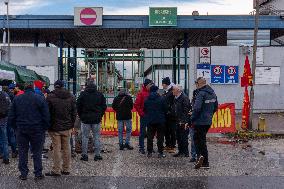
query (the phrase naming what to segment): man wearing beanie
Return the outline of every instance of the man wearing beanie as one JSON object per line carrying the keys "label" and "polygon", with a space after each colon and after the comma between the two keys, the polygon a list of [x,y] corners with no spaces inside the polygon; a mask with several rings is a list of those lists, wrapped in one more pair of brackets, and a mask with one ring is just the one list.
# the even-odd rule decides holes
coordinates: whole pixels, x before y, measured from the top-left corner
{"label": "man wearing beanie", "polygon": [[173,105],[174,105],[174,101],[173,88],[174,84],[170,81],[169,77],[167,77],[162,80],[162,84],[164,91],[163,97],[166,103],[168,110],[166,115],[165,132],[165,141],[166,145],[165,150],[169,152],[170,153],[175,153],[176,139],[176,123]]}
{"label": "man wearing beanie", "polygon": [[[48,102],[51,119],[51,126],[49,129],[49,134],[51,138],[52,142],[53,150],[53,165],[52,170],[48,173],[46,173],[46,176],[60,176],[61,174],[66,175],[70,174],[71,155],[70,140],[71,134],[71,130],[74,126],[75,121],[77,113],[76,112],[76,102],[75,98],[68,90],[64,89],[64,85],[63,81],[59,80],[54,83],[55,90],[50,93],[47,97],[47,102]],[[62,162],[62,168],[61,165],[61,160]]]}
{"label": "man wearing beanie", "polygon": [[149,79],[145,79],[144,83],[143,83],[141,91],[137,94],[137,96],[134,106],[140,117],[140,127],[139,144],[139,151],[141,154],[145,154],[144,143],[145,134],[146,128],[146,121],[144,115],[145,115],[144,110],[144,103],[146,99],[149,95],[150,88],[152,85],[152,81]]}
{"label": "man wearing beanie", "polygon": [[144,108],[145,110],[145,116],[148,130],[147,145],[148,157],[151,157],[153,152],[153,140],[156,134],[157,134],[157,139],[158,153],[159,151],[158,157],[160,158],[164,158],[165,156],[163,153],[164,130],[164,125],[166,120],[165,115],[167,111],[167,107],[165,102],[164,100],[157,92],[159,88],[156,86],[152,86],[150,89],[150,95],[145,102]]}

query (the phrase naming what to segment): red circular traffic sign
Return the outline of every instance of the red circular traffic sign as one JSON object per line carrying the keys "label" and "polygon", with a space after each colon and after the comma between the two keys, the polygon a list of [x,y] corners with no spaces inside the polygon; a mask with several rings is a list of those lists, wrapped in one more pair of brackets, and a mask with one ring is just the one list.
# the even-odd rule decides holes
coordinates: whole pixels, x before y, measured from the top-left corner
{"label": "red circular traffic sign", "polygon": [[216,68],[215,66],[213,70],[216,75],[221,75],[222,73],[222,67],[220,66],[216,66]]}
{"label": "red circular traffic sign", "polygon": [[201,51],[202,55],[206,56],[207,55],[209,54],[209,49],[207,48],[202,48]]}
{"label": "red circular traffic sign", "polygon": [[86,8],[82,10],[80,14],[80,19],[83,24],[87,25],[91,25],[95,23],[97,19],[97,14],[95,10],[91,8]]}
{"label": "red circular traffic sign", "polygon": [[234,68],[236,67],[230,66],[227,71],[229,75],[235,75],[236,73],[236,69]]}

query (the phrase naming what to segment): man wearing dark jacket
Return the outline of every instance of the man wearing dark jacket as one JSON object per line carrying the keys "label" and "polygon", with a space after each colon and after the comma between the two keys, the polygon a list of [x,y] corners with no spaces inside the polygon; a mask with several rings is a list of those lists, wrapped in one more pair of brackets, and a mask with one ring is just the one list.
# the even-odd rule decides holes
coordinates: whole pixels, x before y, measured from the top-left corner
{"label": "man wearing dark jacket", "polygon": [[17,141],[19,153],[19,169],[21,173],[19,178],[22,180],[26,180],[29,171],[28,166],[28,156],[29,146],[32,146],[31,150],[33,155],[35,179],[41,179],[45,177],[42,174],[42,157],[41,159],[44,135],[45,131],[49,128],[49,113],[48,106],[43,96],[38,95],[34,93],[33,87],[33,83],[28,83],[25,88],[25,93],[16,97],[15,97],[9,112],[8,120],[8,124],[16,130]]}
{"label": "man wearing dark jacket", "polygon": [[[132,117],[133,101],[131,96],[127,93],[126,89],[122,89],[117,97],[115,97],[112,106],[113,108],[116,113],[116,118],[118,122],[118,133],[120,150],[122,150],[125,148],[127,148],[129,150],[133,150],[133,148],[130,144],[130,140],[132,129]],[[126,135],[125,146],[123,143],[123,135],[124,125],[126,125]]]}
{"label": "man wearing dark jacket", "polygon": [[208,156],[208,152],[206,142],[206,135],[208,131],[212,124],[212,120],[213,114],[217,111],[218,107],[218,104],[217,97],[214,91],[211,87],[206,84],[206,80],[202,77],[197,79],[197,84],[198,92],[194,105],[192,114],[191,119],[194,125],[194,141],[196,148],[198,159],[198,160],[195,166],[195,169],[204,168],[209,168]]}
{"label": "man wearing dark jacket", "polygon": [[146,122],[148,126],[147,146],[148,156],[149,157],[151,157],[153,152],[153,140],[157,132],[157,143],[159,155],[157,156],[160,158],[164,158],[165,156],[163,153],[164,132],[164,128],[165,120],[166,122],[165,116],[167,112],[167,108],[166,104],[164,100],[157,92],[159,88],[156,86],[152,86],[150,89],[150,95],[147,99],[144,104],[144,109]]}
{"label": "man wearing dark jacket", "polygon": [[101,137],[101,124],[100,124],[107,108],[106,101],[106,100],[102,93],[98,92],[93,80],[88,80],[86,85],[86,89],[82,92],[81,93],[77,101],[77,111],[80,119],[82,123],[81,127],[82,133],[82,155],[81,160],[84,161],[88,161],[88,142],[90,130],[92,130],[94,138],[95,151],[95,155],[94,159],[95,161],[102,160],[102,158],[100,154],[101,150],[100,135]]}
{"label": "man wearing dark jacket", "polygon": [[[50,114],[51,120],[51,126],[49,129],[49,134],[51,138],[52,142],[53,150],[53,165],[52,170],[48,173],[46,173],[46,176],[60,176],[61,174],[65,175],[69,175],[70,173],[71,153],[70,144],[71,130],[74,126],[75,121],[76,117],[76,101],[74,96],[67,90],[63,88],[64,82],[60,80],[57,80],[54,85],[56,89],[47,96],[47,100],[49,107]],[[62,169],[61,166],[61,159],[62,161]],[[61,152],[62,154],[62,160],[61,157]]]}
{"label": "man wearing dark jacket", "polygon": [[168,111],[166,115],[165,132],[165,144],[166,142],[165,150],[169,152],[169,153],[173,153],[175,152],[176,138],[176,122],[173,109],[174,100],[173,89],[174,84],[170,81],[169,77],[167,77],[162,80],[162,84],[165,91],[163,95],[163,97],[167,105],[168,109]]}
{"label": "man wearing dark jacket", "polygon": [[188,126],[190,123],[190,118],[188,114],[191,110],[191,106],[189,98],[183,93],[183,90],[181,86],[178,85],[173,87],[173,93],[175,97],[174,104],[174,108],[176,120],[177,127],[176,130],[176,134],[178,145],[178,153],[175,154],[174,157],[189,157],[188,142],[189,129]]}

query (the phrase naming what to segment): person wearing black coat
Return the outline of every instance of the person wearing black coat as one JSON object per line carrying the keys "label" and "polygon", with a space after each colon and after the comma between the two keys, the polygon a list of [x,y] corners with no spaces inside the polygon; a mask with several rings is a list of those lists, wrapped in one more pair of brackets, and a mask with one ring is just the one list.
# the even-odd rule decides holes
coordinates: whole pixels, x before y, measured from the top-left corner
{"label": "person wearing black coat", "polygon": [[[133,102],[132,97],[128,94],[126,90],[122,89],[117,97],[115,97],[113,102],[112,107],[116,113],[116,118],[118,122],[118,130],[119,144],[120,150],[124,150],[122,149],[126,148],[129,150],[133,150],[133,148],[130,144],[130,139],[132,131],[132,116]],[[125,146],[123,143],[123,136],[124,124],[126,127],[126,135]]]}
{"label": "person wearing black coat", "polygon": [[176,134],[178,145],[178,153],[173,156],[175,157],[189,157],[188,142],[189,129],[188,127],[190,124],[190,117],[188,114],[191,110],[191,106],[189,98],[184,94],[181,86],[174,86],[173,93],[175,96],[174,104],[174,108],[176,119],[177,128],[176,129]]}
{"label": "person wearing black coat", "polygon": [[163,97],[167,105],[168,109],[168,111],[166,115],[165,132],[165,143],[166,145],[164,149],[170,153],[174,153],[175,152],[176,142],[176,122],[174,113],[173,109],[174,101],[175,98],[173,94],[173,88],[174,84],[170,81],[169,77],[167,77],[162,80],[162,84],[164,89],[164,92]]}
{"label": "person wearing black coat", "polygon": [[167,106],[164,100],[157,92],[159,88],[156,86],[152,86],[150,89],[150,95],[147,99],[144,104],[145,118],[148,126],[147,131],[148,131],[147,144],[148,157],[151,157],[153,152],[153,139],[157,132],[157,143],[159,155],[157,156],[160,158],[164,158],[165,156],[163,152],[164,132],[164,126],[166,119],[165,114],[166,116],[167,110]]}
{"label": "person wearing black coat", "polygon": [[98,92],[93,80],[88,80],[86,84],[86,89],[82,92],[81,93],[77,100],[77,112],[82,123],[81,125],[82,137],[82,155],[81,160],[84,161],[88,161],[88,153],[87,155],[88,147],[88,143],[90,130],[92,130],[94,136],[95,154],[94,161],[102,160],[102,158],[100,154],[101,150],[101,144],[100,140],[101,132],[101,122],[107,108],[105,96],[100,92]]}
{"label": "person wearing black coat", "polygon": [[44,97],[34,93],[33,86],[33,82],[26,85],[24,94],[18,96],[14,98],[12,105],[9,112],[8,120],[8,124],[16,130],[17,141],[19,154],[19,170],[21,174],[19,178],[22,180],[26,180],[29,171],[28,166],[28,152],[31,144],[32,147],[31,150],[33,155],[34,167],[34,173],[36,179],[43,179],[42,169],[43,171],[42,162],[42,151],[44,139],[45,132],[49,127],[49,121],[50,117],[49,112],[48,105]]}

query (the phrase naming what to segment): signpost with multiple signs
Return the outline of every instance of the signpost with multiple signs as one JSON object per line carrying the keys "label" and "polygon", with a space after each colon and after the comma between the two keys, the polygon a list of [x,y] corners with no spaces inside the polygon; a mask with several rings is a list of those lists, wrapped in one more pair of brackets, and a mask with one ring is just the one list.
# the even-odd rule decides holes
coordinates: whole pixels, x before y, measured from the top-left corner
{"label": "signpost with multiple signs", "polygon": [[177,26],[177,7],[150,7],[149,10],[149,26]]}
{"label": "signpost with multiple signs", "polygon": [[102,7],[75,7],[74,10],[74,25],[77,26],[100,26],[102,25],[102,21],[103,9]]}
{"label": "signpost with multiple signs", "polygon": [[212,65],[211,68],[211,83],[214,84],[238,84],[239,82],[239,73],[238,66],[234,66],[216,65]]}

